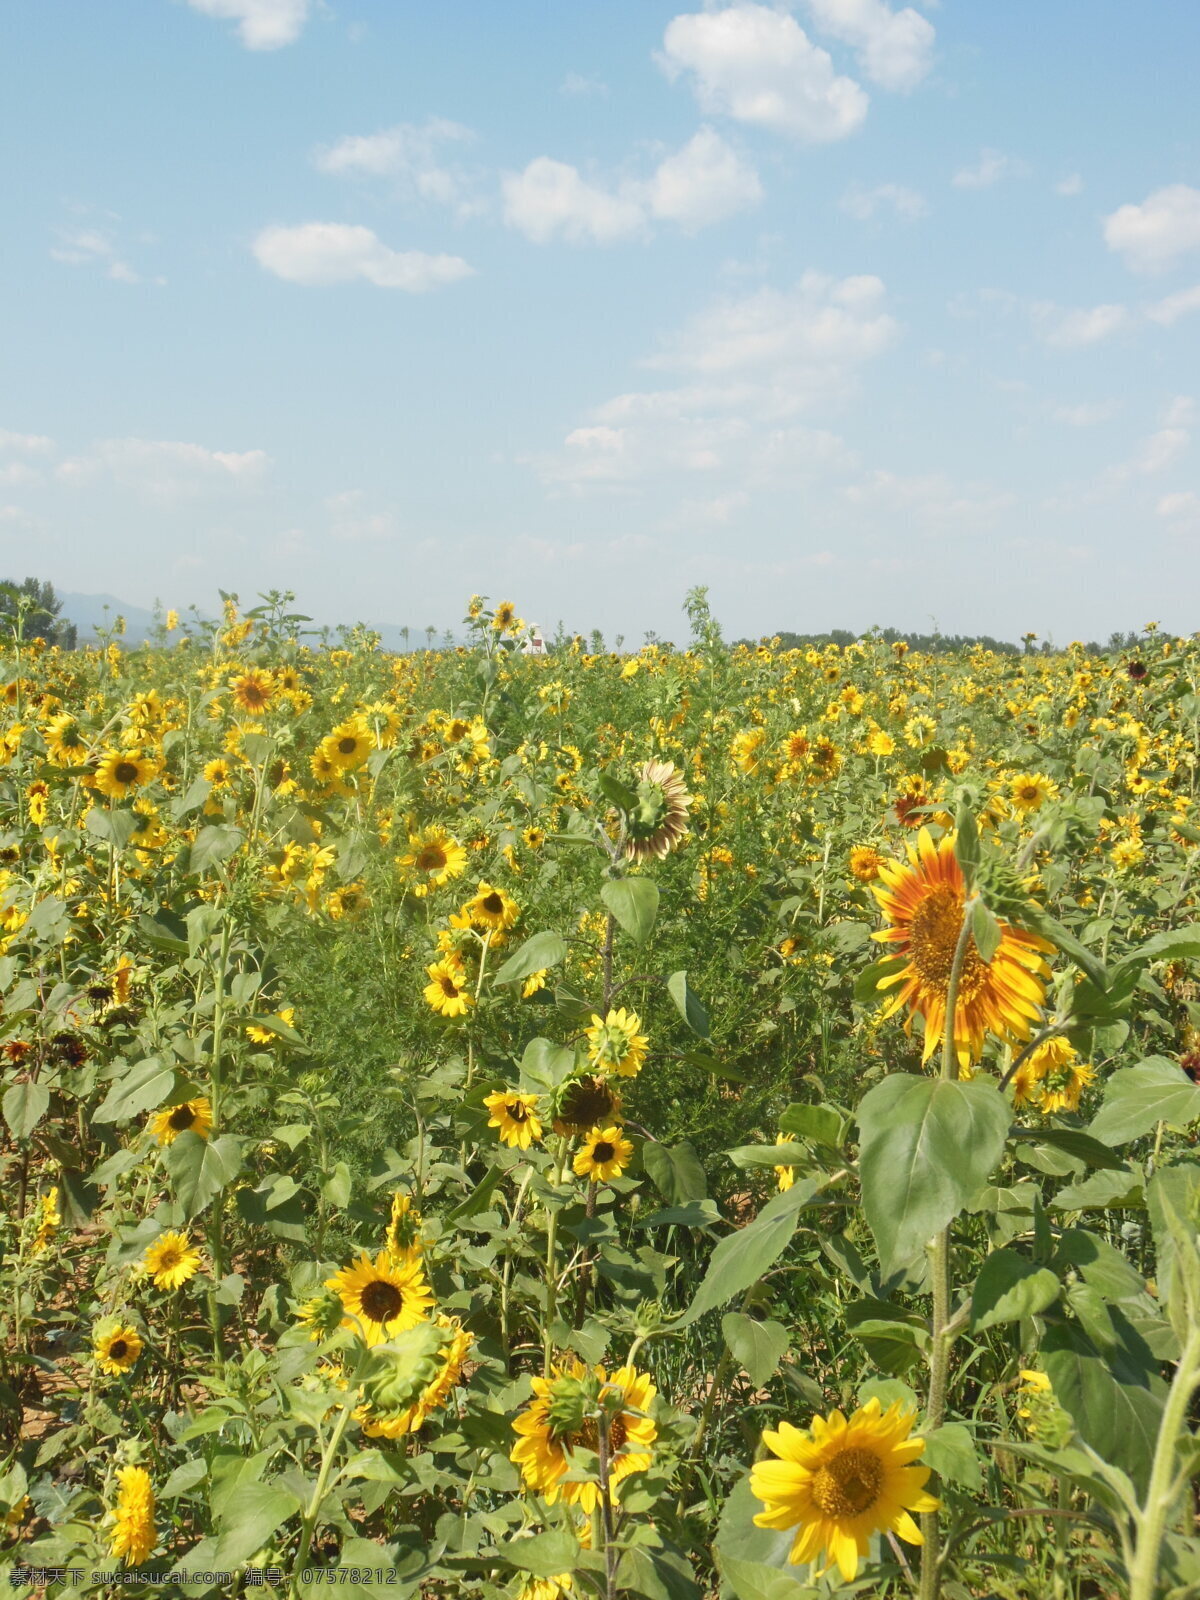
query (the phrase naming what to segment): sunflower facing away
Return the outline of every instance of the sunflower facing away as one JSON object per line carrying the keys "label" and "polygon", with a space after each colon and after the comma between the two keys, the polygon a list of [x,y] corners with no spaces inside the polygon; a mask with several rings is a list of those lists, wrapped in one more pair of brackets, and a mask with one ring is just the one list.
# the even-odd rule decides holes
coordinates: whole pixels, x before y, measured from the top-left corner
{"label": "sunflower facing away", "polygon": [[[880,862],[879,884],[871,889],[891,925],[871,937],[892,947],[892,952],[906,959],[903,969],[879,980],[880,990],[900,986],[882,1014],[886,1018],[907,1007],[906,1030],[918,1012],[926,1023],[922,1061],[928,1061],[942,1039],[950,971],[963,920],[965,886],[951,833],[935,844],[927,828],[920,829],[916,845],[907,846],[908,863],[892,860]],[[1004,1041],[1027,1040],[1044,998],[1049,970],[1040,952],[1053,948],[1041,937],[1001,922],[1001,944],[989,963],[983,960],[972,940],[968,945],[961,975],[954,1023],[955,1049],[960,1065],[965,1067],[981,1056],[986,1032]]]}
{"label": "sunflower facing away", "polygon": [[608,1125],[621,1120],[622,1098],[615,1088],[601,1077],[586,1074],[567,1083],[560,1092],[553,1128],[558,1135],[584,1134],[594,1127]]}
{"label": "sunflower facing away", "polygon": [[938,1501],[923,1491],[931,1469],[913,1464],[925,1449],[925,1439],[909,1437],[916,1416],[896,1402],[884,1413],[876,1397],[846,1419],[839,1410],[815,1419],[807,1433],[783,1421],[778,1430],[764,1430],[763,1441],[778,1459],[761,1461],[752,1466],[750,1489],[766,1508],[752,1519],[757,1526],[782,1531],[798,1529],[788,1559],[794,1564],[824,1560],[824,1572],[836,1564],[845,1582],[854,1580],[860,1558],[867,1557],[871,1535],[886,1530],[915,1545],[924,1542],[912,1515],[937,1510]]}
{"label": "sunflower facing away", "polygon": [[326,1286],[339,1295],[346,1315],[342,1325],[360,1333],[368,1346],[375,1346],[414,1326],[426,1317],[434,1301],[418,1259],[398,1256],[384,1249],[373,1261],[364,1251],[354,1263],[327,1280]]}
{"label": "sunflower facing away", "polygon": [[408,852],[396,859],[403,878],[416,897],[424,897],[434,888],[438,888],[465,871],[467,855],[463,846],[441,827],[432,826],[408,837]]}
{"label": "sunflower facing away", "polygon": [[164,1290],[175,1290],[190,1280],[200,1268],[202,1261],[199,1251],[191,1245],[186,1233],[166,1231],[148,1248],[142,1261],[142,1270],[152,1278],[155,1287]]}
{"label": "sunflower facing away", "polygon": [[173,1143],[180,1133],[190,1131],[207,1140],[212,1124],[211,1103],[207,1097],[199,1097],[158,1112],[150,1121],[149,1131],[160,1145],[167,1146]]}
{"label": "sunflower facing away", "polygon": [[99,1369],[109,1376],[120,1376],[132,1369],[143,1350],[143,1341],[136,1328],[117,1319],[111,1319],[97,1325],[93,1334],[93,1356]]}
{"label": "sunflower facing away", "polygon": [[577,1175],[588,1177],[591,1182],[606,1181],[621,1175],[634,1153],[634,1147],[617,1125],[604,1128],[593,1127],[587,1135],[583,1145],[574,1158],[573,1169]]}
{"label": "sunflower facing away", "polygon": [[145,1469],[137,1466],[126,1466],[118,1470],[119,1495],[113,1514],[114,1522],[110,1538],[110,1554],[127,1565],[138,1567],[148,1559],[158,1540],[155,1518],[155,1498],[150,1478]]}
{"label": "sunflower facing away", "polygon": [[689,808],[692,800],[682,777],[671,762],[648,760],[640,769],[637,787],[638,805],[625,816],[626,837],[624,849],[627,860],[640,861],[653,857],[665,858],[687,832]]}
{"label": "sunflower facing away", "polygon": [[[567,1367],[557,1369],[550,1380],[534,1377],[531,1382],[535,1397],[511,1425],[519,1440],[510,1454],[513,1462],[519,1467],[525,1487],[553,1505],[561,1498],[566,1505],[576,1505],[589,1515],[600,1500],[599,1484],[593,1481],[562,1481],[574,1464],[570,1455],[574,1446],[595,1452],[599,1444],[597,1419],[585,1417],[577,1428],[556,1425],[552,1415],[559,1390],[566,1384],[576,1386],[589,1377],[588,1368],[576,1359]],[[603,1398],[620,1394],[621,1407],[610,1421],[609,1501],[615,1504],[617,1487],[627,1476],[650,1467],[657,1428],[647,1413],[657,1391],[648,1376],[627,1365],[607,1376],[603,1367],[593,1369]]]}
{"label": "sunflower facing away", "polygon": [[413,1404],[402,1411],[379,1417],[365,1404],[355,1414],[367,1436],[394,1440],[420,1430],[431,1413],[445,1406],[453,1390],[460,1382],[464,1364],[473,1344],[472,1335],[455,1319],[439,1314],[435,1323],[450,1334],[450,1340],[441,1353],[438,1371]]}
{"label": "sunflower facing away", "polygon": [[634,1077],[639,1072],[647,1054],[648,1037],[641,1034],[641,1020],[637,1012],[620,1009],[609,1009],[603,1020],[598,1014],[593,1014],[586,1036],[589,1042],[589,1060],[602,1073],[614,1072],[621,1076]]}
{"label": "sunflower facing away", "polygon": [[506,1091],[498,1091],[486,1096],[483,1103],[490,1113],[488,1126],[498,1129],[500,1141],[513,1148],[528,1149],[531,1144],[542,1137],[543,1127],[536,1113],[537,1095]]}

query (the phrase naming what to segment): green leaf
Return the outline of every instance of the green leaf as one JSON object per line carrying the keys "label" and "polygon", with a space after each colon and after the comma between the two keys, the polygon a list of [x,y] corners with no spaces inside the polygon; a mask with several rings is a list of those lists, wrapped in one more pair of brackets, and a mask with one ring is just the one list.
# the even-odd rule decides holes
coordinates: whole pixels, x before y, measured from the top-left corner
{"label": "green leaf", "polygon": [[242,1166],[241,1140],[229,1134],[209,1142],[190,1130],[181,1134],[161,1154],[171,1179],[172,1192],[189,1220],[205,1209],[214,1197],[238,1175]]}
{"label": "green leaf", "polygon": [[667,982],[668,993],[676,1008],[690,1030],[700,1038],[710,1038],[710,1021],[707,1011],[693,991],[689,987],[685,971],[680,970],[671,974]]}
{"label": "green leaf", "polygon": [[734,1357],[745,1370],[756,1387],[762,1388],[775,1373],[789,1343],[789,1332],[783,1325],[773,1320],[760,1321],[742,1312],[727,1313],[722,1320],[722,1329],[727,1346]]}
{"label": "green leaf", "polygon": [[597,774],[598,784],[603,794],[622,811],[628,813],[634,811],[638,806],[639,802],[637,793],[622,783],[612,774],[606,770],[600,769]]}
{"label": "green leaf", "polygon": [[1026,914],[1025,921],[1038,933],[1049,940],[1081,969],[1098,989],[1102,991],[1108,987],[1108,975],[1104,962],[1084,945],[1068,930],[1047,913],[1030,909]]}
{"label": "green leaf", "polygon": [[601,885],[601,900],[620,925],[637,944],[645,943],[653,927],[659,907],[659,888],[653,880],[642,878],[628,878],[608,881]]}
{"label": "green leaf", "polygon": [[27,1140],[49,1107],[50,1097],[48,1090],[38,1082],[28,1081],[12,1085],[4,1093],[2,1106],[4,1119],[14,1138],[20,1141]]}
{"label": "green leaf", "polygon": [[1160,1122],[1186,1128],[1200,1119],[1200,1087],[1192,1082],[1177,1064],[1163,1057],[1151,1057],[1135,1066],[1113,1072],[1106,1085],[1104,1102],[1088,1130],[1092,1137],[1109,1146],[1124,1144],[1149,1132]]}
{"label": "green leaf", "polygon": [[724,1153],[738,1168],[771,1167],[779,1165],[800,1165],[811,1161],[811,1154],[804,1146],[794,1143],[771,1145],[761,1143],[733,1148]]}
{"label": "green leaf", "polygon": [[520,1066],[520,1087],[525,1092],[550,1094],[569,1077],[575,1066],[575,1054],[573,1050],[542,1037],[530,1041],[523,1054]]}
{"label": "green leaf", "polygon": [[508,1539],[500,1552],[508,1564],[537,1578],[548,1578],[560,1573],[575,1570],[580,1547],[575,1537],[567,1529],[556,1528],[525,1538]]}
{"label": "green leaf", "polygon": [[643,1167],[669,1206],[678,1207],[704,1200],[708,1194],[704,1166],[691,1142],[683,1139],[677,1146],[668,1146],[647,1139],[642,1148]]}
{"label": "green leaf", "polygon": [[1200,960],[1200,925],[1194,925],[1169,931],[1154,936],[1116,963],[1113,970],[1114,974],[1135,967],[1140,967],[1155,961],[1170,960]]}
{"label": "green leaf", "polygon": [[713,1251],[705,1276],[690,1306],[674,1326],[684,1327],[749,1288],[772,1266],[789,1244],[797,1226],[797,1213],[815,1197],[827,1181],[823,1178],[803,1180],[773,1199],[753,1222],[721,1240]]}
{"label": "green leaf", "polygon": [[817,1589],[802,1583],[789,1571],[760,1562],[743,1560],[722,1554],[720,1558],[720,1572],[738,1600],[815,1600],[819,1593]]}
{"label": "green leaf", "polygon": [[972,908],[971,927],[972,937],[981,958],[985,963],[990,963],[1001,945],[1002,933],[997,917],[983,901],[979,899]]}
{"label": "green leaf", "polygon": [[971,1330],[977,1332],[1007,1322],[1018,1321],[1046,1310],[1060,1295],[1060,1283],[1055,1273],[1011,1249],[1003,1248],[990,1253],[984,1261],[976,1280],[971,1300]]}
{"label": "green leaf", "polygon": [[1082,1439],[1104,1459],[1127,1472],[1144,1495],[1162,1417],[1165,1387],[1155,1371],[1138,1358],[1138,1349],[1119,1343],[1105,1357],[1078,1324],[1062,1321],[1051,1324],[1044,1337],[1039,1355],[1058,1401],[1073,1420]]}
{"label": "green leaf", "polygon": [[1009,1143],[1031,1142],[1041,1146],[1049,1146],[1093,1168],[1120,1170],[1126,1165],[1108,1146],[1091,1135],[1075,1129],[1046,1127],[1036,1128],[1015,1127],[1010,1130]]}
{"label": "green leaf", "polygon": [[211,1562],[212,1568],[229,1569],[238,1567],[265,1545],[276,1530],[301,1508],[297,1495],[273,1483],[250,1483],[240,1486],[217,1530],[217,1547]]}
{"label": "green leaf", "polygon": [[1140,1207],[1143,1203],[1144,1174],[1140,1166],[1129,1165],[1118,1171],[1100,1171],[1081,1181],[1069,1185],[1057,1192],[1049,1203],[1049,1207],[1056,1210],[1075,1211],[1089,1208]]}
{"label": "green leaf", "polygon": [[927,1242],[951,1222],[980,1190],[1001,1158],[1010,1122],[1007,1104],[994,1080],[980,1076],[966,1082],[893,1074],[871,1089],[859,1104],[857,1115],[861,1133],[860,1170],[864,1211],[876,1240],[884,1275],[914,1262]]}
{"label": "green leaf", "polygon": [[960,1423],[950,1422],[925,1434],[925,1449],[919,1464],[931,1467],[943,1481],[960,1485],[972,1493],[982,1488],[982,1472],[973,1437],[968,1428]]}
{"label": "green leaf", "polygon": [[200,875],[222,864],[233,856],[244,842],[245,835],[238,829],[223,823],[202,828],[191,846],[187,862],[188,871],[193,874]]}
{"label": "green leaf", "polygon": [[786,1107],[779,1120],[779,1127],[781,1132],[807,1139],[814,1143],[836,1150],[842,1148],[846,1133],[846,1117],[832,1106],[794,1103]]}
{"label": "green leaf", "polygon": [[[1122,1252],[1097,1235],[1082,1228],[1071,1228],[1060,1231],[1053,1265],[1057,1271],[1072,1268],[1079,1272],[1085,1282],[1098,1291],[1106,1300],[1121,1301],[1139,1298],[1146,1293],[1146,1282]],[[1161,1289],[1162,1266],[1160,1250],[1159,1273]]]}
{"label": "green leaf", "polygon": [[321,1185],[322,1194],[329,1204],[339,1210],[343,1210],[348,1206],[352,1191],[352,1179],[349,1167],[344,1161],[338,1161],[329,1177]]}
{"label": "green leaf", "polygon": [[123,1121],[160,1105],[172,1094],[178,1079],[174,1068],[165,1067],[158,1057],[151,1056],[138,1063],[112,1084],[105,1099],[93,1114],[93,1120],[102,1123]]}
{"label": "green leaf", "polygon": [[123,849],[135,832],[137,819],[131,809],[114,808],[106,810],[95,808],[88,812],[84,825],[87,831],[97,838],[112,845],[117,849]]}
{"label": "green leaf", "polygon": [[494,975],[493,983],[499,985],[523,980],[535,973],[558,965],[567,955],[567,946],[561,935],[552,931],[543,931],[533,936],[508,958]]}

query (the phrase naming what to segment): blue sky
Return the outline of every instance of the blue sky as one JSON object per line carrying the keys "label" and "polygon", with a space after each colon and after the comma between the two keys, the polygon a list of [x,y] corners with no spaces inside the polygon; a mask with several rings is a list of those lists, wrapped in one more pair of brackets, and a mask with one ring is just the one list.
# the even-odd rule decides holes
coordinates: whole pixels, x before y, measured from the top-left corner
{"label": "blue sky", "polygon": [[1183,0],[1136,8],[1121,0],[944,0],[905,8],[876,0],[690,6],[646,0],[412,4],[402,0],[9,0],[0,19],[0,129],[7,221],[0,261],[0,568],[143,605],[209,605],[216,591],[291,587],[319,620],[455,627],[472,590],[510,599],[541,625],[683,637],[683,594],[701,583],[731,635],[874,625],[1086,639],[1151,620],[1190,631],[1200,580],[1200,127],[1193,111],[1200,8]]}

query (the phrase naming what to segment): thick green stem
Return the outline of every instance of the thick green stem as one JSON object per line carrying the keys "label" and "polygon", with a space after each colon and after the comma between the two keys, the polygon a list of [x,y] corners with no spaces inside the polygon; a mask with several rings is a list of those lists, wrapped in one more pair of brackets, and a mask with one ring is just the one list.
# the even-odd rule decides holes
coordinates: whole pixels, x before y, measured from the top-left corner
{"label": "thick green stem", "polygon": [[[553,1356],[552,1325],[556,1316],[558,1280],[557,1257],[557,1234],[558,1206],[548,1212],[545,1278],[544,1324],[543,1331],[543,1379],[550,1380]],[[563,1174],[567,1140],[564,1136],[559,1138],[556,1156],[555,1189],[559,1188],[563,1181]]]}
{"label": "thick green stem", "polygon": [[1154,1600],[1159,1588],[1159,1561],[1163,1536],[1172,1505],[1178,1494],[1178,1440],[1185,1427],[1192,1395],[1200,1385],[1200,1329],[1193,1327],[1177,1366],[1160,1425],[1145,1506],[1138,1520],[1136,1544],[1130,1576],[1129,1600]]}

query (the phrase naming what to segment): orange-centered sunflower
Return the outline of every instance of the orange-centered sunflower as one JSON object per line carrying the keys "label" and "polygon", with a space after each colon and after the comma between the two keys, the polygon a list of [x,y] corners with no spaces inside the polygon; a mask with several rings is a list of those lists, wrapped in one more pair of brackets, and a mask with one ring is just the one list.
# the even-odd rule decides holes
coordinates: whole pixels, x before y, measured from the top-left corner
{"label": "orange-centered sunflower", "polygon": [[[906,959],[903,969],[880,980],[880,990],[900,986],[883,1014],[888,1017],[908,1007],[907,1027],[918,1012],[925,1023],[923,1060],[928,1060],[942,1040],[950,974],[957,942],[963,925],[965,885],[951,833],[935,844],[927,828],[921,828],[915,845],[907,846],[908,862],[881,861],[878,884],[871,889],[891,925],[872,936]],[[1049,970],[1041,954],[1053,947],[1036,935],[1001,922],[1001,944],[990,961],[985,962],[972,940],[968,945],[960,979],[954,1023],[955,1051],[964,1068],[981,1056],[985,1034],[991,1033],[1004,1042],[1028,1039],[1043,1003]]]}

